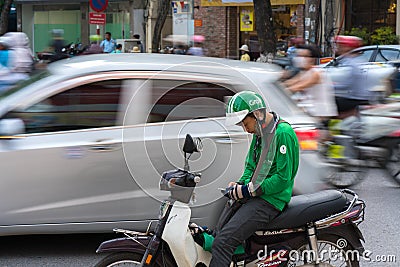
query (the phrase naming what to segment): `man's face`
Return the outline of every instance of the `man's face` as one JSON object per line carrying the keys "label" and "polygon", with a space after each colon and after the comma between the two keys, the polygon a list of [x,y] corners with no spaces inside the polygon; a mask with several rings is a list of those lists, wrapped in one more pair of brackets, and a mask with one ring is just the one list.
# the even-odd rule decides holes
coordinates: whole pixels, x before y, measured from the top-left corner
{"label": "man's face", "polygon": [[244,120],[241,123],[241,125],[246,132],[253,134],[255,133],[256,126],[256,122],[257,123],[255,118],[251,116],[246,116]]}
{"label": "man's face", "polygon": [[111,38],[111,37],[109,34],[105,34],[105,39],[110,40]]}

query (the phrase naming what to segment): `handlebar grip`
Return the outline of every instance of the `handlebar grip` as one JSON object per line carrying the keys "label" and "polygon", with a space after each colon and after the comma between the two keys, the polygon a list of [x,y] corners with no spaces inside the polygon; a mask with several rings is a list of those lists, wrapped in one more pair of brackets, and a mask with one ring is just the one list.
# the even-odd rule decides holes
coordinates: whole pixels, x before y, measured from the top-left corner
{"label": "handlebar grip", "polygon": [[232,186],[230,187],[228,187],[224,189],[221,189],[221,193],[222,193],[224,197],[230,198],[229,193],[232,189],[234,187]]}

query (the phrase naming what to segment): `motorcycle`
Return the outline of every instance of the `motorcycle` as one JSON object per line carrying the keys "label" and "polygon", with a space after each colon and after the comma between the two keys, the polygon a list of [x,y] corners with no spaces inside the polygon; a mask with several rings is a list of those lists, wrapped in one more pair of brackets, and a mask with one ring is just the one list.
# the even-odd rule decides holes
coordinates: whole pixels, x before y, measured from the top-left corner
{"label": "motorcycle", "polygon": [[331,120],[332,124],[329,128],[331,139],[322,143],[321,150],[327,164],[326,181],[339,188],[345,188],[357,184],[363,180],[368,169],[372,167],[380,168],[387,171],[394,181],[400,184],[400,119],[377,114],[371,115],[367,112],[362,112],[355,116],[351,116],[341,120]]}
{"label": "motorcycle", "polygon": [[[346,189],[340,191],[332,189],[306,195],[294,196],[288,205],[278,217],[272,221],[268,228],[257,232],[243,243],[244,253],[232,256],[232,266],[300,266],[304,267],[317,266],[359,266],[359,256],[364,250],[362,243],[364,239],[357,225],[363,221],[365,204],[353,191]],[[96,253],[111,253],[98,263],[96,267],[115,266],[168,266],[201,267],[208,266],[211,259],[211,254],[196,243],[190,230],[191,209],[189,205],[194,190],[201,178],[201,174],[190,171],[188,159],[192,153],[199,151],[198,146],[191,136],[187,134],[183,149],[185,156],[185,168],[165,172],[160,181],[160,190],[170,191],[170,197],[161,203],[159,218],[155,231],[150,231],[151,222],[147,231],[143,232],[120,229],[113,229],[117,233],[123,233],[125,237],[105,241],[97,249]]]}

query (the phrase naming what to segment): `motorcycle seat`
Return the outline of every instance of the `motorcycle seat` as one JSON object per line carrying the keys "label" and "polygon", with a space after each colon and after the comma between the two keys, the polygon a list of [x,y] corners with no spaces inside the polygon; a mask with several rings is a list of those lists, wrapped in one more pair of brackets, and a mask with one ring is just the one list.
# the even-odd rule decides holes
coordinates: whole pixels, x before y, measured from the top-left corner
{"label": "motorcycle seat", "polygon": [[301,227],[304,226],[308,223],[317,221],[344,210],[348,201],[344,194],[337,190],[325,190],[316,193],[294,196],[282,212],[282,213],[271,222],[265,230],[272,230]]}

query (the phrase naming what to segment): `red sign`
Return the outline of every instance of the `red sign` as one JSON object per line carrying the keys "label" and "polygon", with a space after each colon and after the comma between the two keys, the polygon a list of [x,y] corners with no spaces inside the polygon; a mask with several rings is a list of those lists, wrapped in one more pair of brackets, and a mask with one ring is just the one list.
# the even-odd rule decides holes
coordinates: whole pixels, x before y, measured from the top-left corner
{"label": "red sign", "polygon": [[202,27],[202,20],[198,19],[197,19],[195,20],[194,21],[194,26],[197,27]]}
{"label": "red sign", "polygon": [[92,9],[97,12],[101,12],[105,11],[108,5],[108,0],[90,0],[89,2]]}
{"label": "red sign", "polygon": [[89,24],[105,25],[106,23],[106,14],[104,13],[99,13],[89,12]]}

